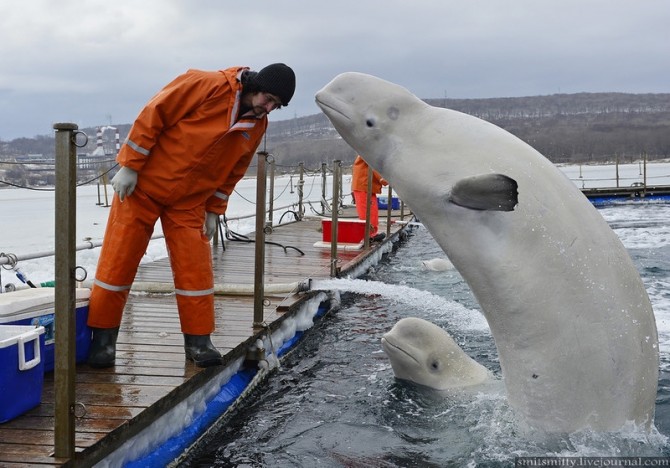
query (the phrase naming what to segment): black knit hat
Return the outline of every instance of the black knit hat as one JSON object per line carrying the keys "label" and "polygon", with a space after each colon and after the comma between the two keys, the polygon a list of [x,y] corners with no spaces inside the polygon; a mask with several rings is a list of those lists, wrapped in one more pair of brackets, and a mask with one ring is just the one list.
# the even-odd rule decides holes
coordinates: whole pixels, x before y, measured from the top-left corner
{"label": "black knit hat", "polygon": [[275,95],[280,98],[283,106],[287,106],[295,91],[295,75],[292,69],[283,63],[276,63],[267,66],[260,70],[253,79],[253,81],[260,91],[266,92]]}

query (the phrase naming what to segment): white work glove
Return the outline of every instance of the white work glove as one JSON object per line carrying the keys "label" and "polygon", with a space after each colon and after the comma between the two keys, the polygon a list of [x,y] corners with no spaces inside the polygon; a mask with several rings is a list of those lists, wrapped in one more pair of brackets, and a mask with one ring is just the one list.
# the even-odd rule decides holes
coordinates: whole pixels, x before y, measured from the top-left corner
{"label": "white work glove", "polygon": [[134,170],[124,166],[123,166],[111,180],[114,191],[118,194],[119,198],[123,202],[125,197],[132,194],[136,186],[138,178],[138,173]]}
{"label": "white work glove", "polygon": [[205,222],[203,229],[204,234],[211,240],[213,237],[218,227],[219,215],[211,212],[207,212]]}

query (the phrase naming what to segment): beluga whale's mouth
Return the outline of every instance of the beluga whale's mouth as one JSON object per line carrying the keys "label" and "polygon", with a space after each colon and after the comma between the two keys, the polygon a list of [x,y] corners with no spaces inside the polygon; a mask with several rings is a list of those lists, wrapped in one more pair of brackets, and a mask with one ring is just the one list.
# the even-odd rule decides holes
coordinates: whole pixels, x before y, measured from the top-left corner
{"label": "beluga whale's mouth", "polygon": [[349,117],[337,108],[332,106],[325,103],[319,102],[317,99],[317,103],[324,113],[330,117],[332,117],[332,113],[334,113],[349,121],[351,120]]}
{"label": "beluga whale's mouth", "polygon": [[391,352],[397,353],[396,356],[403,356],[416,363],[419,364],[419,360],[414,356],[406,350],[395,343],[391,342],[389,337],[384,336],[381,340],[384,351],[388,354]]}
{"label": "beluga whale's mouth", "polygon": [[336,105],[338,104],[337,100],[333,99],[325,99],[318,93],[315,99],[316,103],[329,118],[333,117],[333,113],[349,121],[352,119],[343,111],[344,104],[340,102],[341,105]]}

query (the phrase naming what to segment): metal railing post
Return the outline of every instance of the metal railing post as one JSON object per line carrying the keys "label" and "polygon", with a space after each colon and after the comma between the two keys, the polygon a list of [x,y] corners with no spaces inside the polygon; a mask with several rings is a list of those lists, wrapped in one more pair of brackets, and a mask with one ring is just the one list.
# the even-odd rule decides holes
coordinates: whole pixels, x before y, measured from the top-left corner
{"label": "metal railing post", "polygon": [[338,261],[337,256],[338,218],[339,204],[338,199],[339,187],[339,183],[341,172],[341,160],[333,160],[333,195],[331,219],[331,256],[330,273],[331,277],[335,277],[339,276],[339,269],[337,265]]}
{"label": "metal railing post", "polygon": [[326,163],[322,163],[321,171],[322,173],[322,195],[321,197],[322,211],[325,215],[327,209],[326,202],[326,196],[327,174],[327,167]]}
{"label": "metal railing post", "polygon": [[392,189],[391,185],[388,185],[387,208],[387,213],[386,234],[386,238],[389,239],[390,238],[391,226],[392,202]]}
{"label": "metal railing post", "polygon": [[647,154],[645,151],[644,155],[644,159],[643,160],[644,164],[643,189],[643,195],[641,196],[645,197],[646,196],[647,184]]}
{"label": "metal railing post", "polygon": [[105,200],[104,207],[110,207],[108,195],[107,184],[108,186],[108,178],[107,173],[104,173],[102,179],[103,187]]}
{"label": "metal railing post", "polygon": [[370,244],[371,230],[371,208],[372,192],[373,172],[372,168],[368,166],[367,188],[366,201],[366,210],[364,236],[364,247],[365,249],[369,248]]}
{"label": "metal railing post", "polygon": [[619,166],[619,159],[618,155],[615,155],[615,163],[616,183],[616,187],[619,188],[620,186]]}
{"label": "metal railing post", "polygon": [[299,179],[297,188],[299,197],[298,208],[299,219],[303,219],[305,210],[304,209],[303,201],[304,193],[304,162],[299,162]]}
{"label": "metal railing post", "polygon": [[269,165],[269,176],[270,184],[268,200],[268,222],[269,226],[273,226],[274,197],[275,171],[275,163],[274,156],[268,159]]}
{"label": "metal railing post", "polygon": [[256,205],[255,258],[254,281],[254,308],[253,327],[261,327],[264,321],[264,312],[263,308],[264,298],[264,277],[265,255],[265,230],[266,182],[267,171],[266,166],[268,153],[264,151],[258,151],[257,178]]}
{"label": "metal railing post", "polygon": [[344,205],[343,183],[343,172],[341,168],[341,164],[340,163],[339,180],[339,190],[338,194],[339,198],[339,204],[340,206]]}
{"label": "metal railing post", "polygon": [[56,176],[55,197],[55,282],[55,353],[54,374],[55,408],[55,458],[73,458],[75,454],[75,421],[74,417],[76,364],[75,355],[75,280],[76,256],[75,252],[76,220],[76,149],[74,139],[78,125],[71,123],[57,123],[52,127],[56,130],[55,167]]}

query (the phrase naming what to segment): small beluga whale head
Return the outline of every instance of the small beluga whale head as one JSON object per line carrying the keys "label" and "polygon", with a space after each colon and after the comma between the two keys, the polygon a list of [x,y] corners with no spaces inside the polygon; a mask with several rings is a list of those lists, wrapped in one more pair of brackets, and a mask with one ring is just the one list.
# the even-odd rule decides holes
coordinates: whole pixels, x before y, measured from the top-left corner
{"label": "small beluga whale head", "polygon": [[437,272],[446,271],[454,268],[454,266],[448,259],[440,258],[434,258],[426,260],[422,260],[421,263],[424,268],[429,271],[435,271]]}
{"label": "small beluga whale head", "polygon": [[395,377],[437,390],[448,390],[477,385],[487,380],[489,376],[487,369],[468,356],[445,330],[432,323],[417,317],[402,318],[393,328],[382,337],[382,348],[390,360]]}

